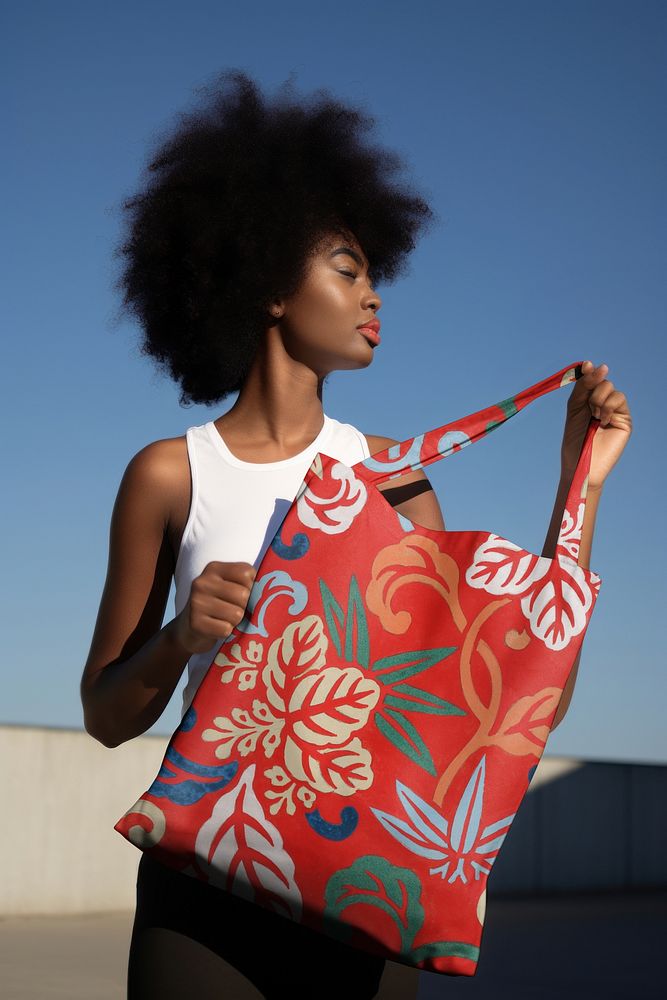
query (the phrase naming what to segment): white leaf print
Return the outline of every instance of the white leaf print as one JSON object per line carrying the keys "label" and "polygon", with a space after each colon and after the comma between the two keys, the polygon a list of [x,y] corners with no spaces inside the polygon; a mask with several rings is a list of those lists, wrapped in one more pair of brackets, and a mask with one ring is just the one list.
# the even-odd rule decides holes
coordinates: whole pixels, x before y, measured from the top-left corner
{"label": "white leaf print", "polygon": [[265,901],[269,908],[299,922],[302,910],[302,897],[295,879],[295,864],[285,849],[280,830],[268,820],[253,789],[255,764],[244,771],[236,785],[218,798],[209,819],[202,824],[196,837],[195,852],[211,883],[254,902]]}
{"label": "white leaf print", "polygon": [[564,512],[563,519],[558,544],[561,549],[564,549],[566,554],[576,561],[578,557],[585,509],[585,504],[582,502],[578,505],[576,522],[566,508]]}
{"label": "white leaf print", "polygon": [[517,594],[526,592],[548,573],[551,561],[544,557],[539,557],[527,552],[511,542],[495,534],[489,534],[488,538],[477,548],[472,565],[467,568],[465,579],[469,585],[494,595]]}
{"label": "white leaf print", "polygon": [[586,626],[587,616],[593,601],[592,592],[583,570],[575,561],[559,552],[558,564],[564,572],[551,578],[543,587],[537,587],[521,601],[522,609],[529,621],[531,630],[535,636],[542,640],[548,648],[557,651],[566,647],[573,637],[581,633]]}

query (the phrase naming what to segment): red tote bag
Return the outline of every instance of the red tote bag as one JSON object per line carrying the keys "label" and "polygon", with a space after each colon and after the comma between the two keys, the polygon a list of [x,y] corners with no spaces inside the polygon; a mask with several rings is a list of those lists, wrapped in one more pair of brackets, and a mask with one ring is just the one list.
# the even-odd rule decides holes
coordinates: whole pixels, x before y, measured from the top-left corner
{"label": "red tote bag", "polygon": [[356,947],[430,972],[472,976],[476,971],[483,927],[488,876],[540,759],[565,685],[583,640],[599,590],[600,576],[577,565],[593,437],[600,422],[591,417],[567,500],[554,559],[537,555],[492,532],[433,530],[414,524],[395,510],[377,487],[384,481],[427,466],[481,438],[537,398],[582,376],[580,362],[495,405],[405,441],[351,466],[318,452],[257,571],[244,618],[222,643],[166,751],[156,780],[113,827],[133,844],[162,863]]}

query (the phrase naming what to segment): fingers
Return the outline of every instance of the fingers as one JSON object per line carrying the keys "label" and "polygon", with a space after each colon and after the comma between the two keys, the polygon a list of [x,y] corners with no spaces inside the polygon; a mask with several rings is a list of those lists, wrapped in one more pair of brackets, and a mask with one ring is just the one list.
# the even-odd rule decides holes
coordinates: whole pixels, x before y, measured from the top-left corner
{"label": "fingers", "polygon": [[595,407],[594,415],[600,420],[601,426],[605,426],[609,424],[616,415],[618,415],[617,411],[624,410],[624,405],[626,398],[622,392],[612,389]]}
{"label": "fingers", "polygon": [[590,389],[588,402],[592,415],[599,420],[603,427],[610,424],[615,416],[620,416],[628,412],[627,403],[625,394],[614,388],[613,382],[605,378],[609,367],[603,363],[596,368],[589,359],[582,364],[582,380],[587,388]]}
{"label": "fingers", "polygon": [[582,362],[582,378],[587,385],[593,385],[597,382],[603,379],[609,370],[607,365],[603,363],[596,368],[590,360]]}
{"label": "fingers", "polygon": [[609,380],[604,379],[595,386],[590,394],[588,402],[594,416],[601,420],[603,414],[608,418],[614,410],[613,399],[610,404],[610,397],[615,395],[623,396],[614,387],[613,383]]}

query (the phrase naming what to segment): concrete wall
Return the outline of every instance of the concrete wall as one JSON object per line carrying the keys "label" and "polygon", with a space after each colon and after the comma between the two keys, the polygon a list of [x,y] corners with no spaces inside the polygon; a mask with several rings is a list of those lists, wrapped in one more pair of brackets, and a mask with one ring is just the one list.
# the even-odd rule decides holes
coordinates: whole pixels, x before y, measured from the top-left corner
{"label": "concrete wall", "polygon": [[[113,829],[114,824],[151,784],[159,769],[169,737],[144,736],[109,750],[81,730],[0,725],[0,758],[3,766],[0,850],[4,866],[0,883],[0,915],[98,912],[134,909],[136,872],[141,853]],[[489,878],[489,892],[532,891],[667,886],[667,852],[663,851],[667,816],[667,768],[659,765],[588,762],[544,754]]]}
{"label": "concrete wall", "polygon": [[95,912],[134,909],[136,872],[141,853],[112,828],[117,821],[156,778],[169,738],[143,736],[110,750],[81,730],[0,726],[0,758],[3,766],[2,797],[3,821],[0,827],[0,855],[4,860],[0,891],[0,913],[4,915]]}
{"label": "concrete wall", "polygon": [[633,763],[608,763],[554,757],[544,754],[489,877],[489,892],[525,892],[619,889],[667,886],[667,854],[664,849],[667,818],[667,766]]}

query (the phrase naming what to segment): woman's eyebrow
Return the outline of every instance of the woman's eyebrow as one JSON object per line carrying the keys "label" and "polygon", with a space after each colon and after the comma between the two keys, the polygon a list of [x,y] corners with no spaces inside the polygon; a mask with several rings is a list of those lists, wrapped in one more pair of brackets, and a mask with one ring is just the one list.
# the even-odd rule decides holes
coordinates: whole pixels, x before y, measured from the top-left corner
{"label": "woman's eyebrow", "polygon": [[346,254],[353,258],[360,267],[364,267],[365,265],[364,261],[360,255],[352,248],[345,246],[340,246],[333,251],[329,256],[332,257],[341,253]]}

